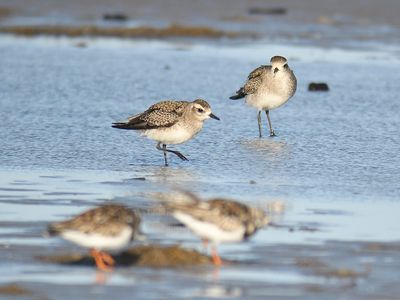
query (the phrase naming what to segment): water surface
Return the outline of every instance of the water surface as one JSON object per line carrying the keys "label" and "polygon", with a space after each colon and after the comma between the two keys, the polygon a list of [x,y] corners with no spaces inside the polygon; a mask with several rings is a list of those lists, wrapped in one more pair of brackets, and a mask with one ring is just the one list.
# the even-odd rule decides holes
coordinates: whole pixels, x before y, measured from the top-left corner
{"label": "water surface", "polygon": [[[42,38],[32,40],[1,36],[0,41],[1,77],[0,98],[0,223],[0,250],[7,259],[1,262],[0,282],[20,282],[37,293],[59,298],[86,294],[105,299],[114,293],[142,298],[157,298],[173,295],[180,298],[239,297],[265,297],[286,299],[319,295],[321,299],[335,299],[336,292],[363,300],[368,295],[384,295],[388,300],[397,288],[393,286],[395,268],[400,261],[396,248],[400,237],[396,211],[399,211],[400,145],[397,91],[399,61],[396,49],[369,51],[313,48],[258,43],[254,45],[210,44],[179,42],[120,41],[111,39],[83,39],[87,48],[74,47],[79,40]],[[44,239],[41,235],[48,222],[63,219],[104,201],[118,201],[144,210],[152,205],[144,194],[151,191],[160,191],[170,187],[187,188],[205,197],[224,196],[265,207],[272,202],[284,203],[285,214],[274,219],[275,225],[259,233],[247,243],[221,246],[221,256],[241,262],[218,270],[213,267],[182,271],[121,268],[101,288],[95,284],[96,271],[88,267],[46,265],[34,259],[37,255],[82,250],[56,239]],[[155,149],[155,142],[147,140],[135,133],[111,128],[111,123],[144,110],[154,102],[164,99],[192,100],[199,97],[207,99],[221,121],[208,120],[200,134],[188,143],[173,147],[186,155],[189,163],[170,156],[171,167],[164,167],[162,154]],[[227,98],[242,84],[248,72],[256,66],[267,62],[275,54],[286,55],[298,79],[298,92],[284,107],[270,113],[278,138],[259,138],[255,111],[239,101],[231,101]],[[187,231],[164,226],[156,215],[144,215],[144,230],[152,241],[169,244],[178,243],[203,251],[198,240]],[[321,271],[305,268],[302,259],[321,261],[330,268],[348,268],[360,274],[352,278],[331,277]],[[331,89],[326,93],[309,93],[306,86],[312,81],[326,81]],[[264,133],[269,132],[264,118]],[[387,245],[373,248],[374,243]]]}

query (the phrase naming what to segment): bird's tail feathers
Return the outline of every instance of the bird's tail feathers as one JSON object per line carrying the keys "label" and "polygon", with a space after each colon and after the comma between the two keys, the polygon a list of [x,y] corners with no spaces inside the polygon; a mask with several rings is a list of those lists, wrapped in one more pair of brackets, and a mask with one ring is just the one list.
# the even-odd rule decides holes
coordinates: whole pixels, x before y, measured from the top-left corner
{"label": "bird's tail feathers", "polygon": [[236,94],[238,95],[234,95],[230,97],[229,98],[229,99],[234,100],[238,100],[243,98],[246,96],[243,94]]}
{"label": "bird's tail feathers", "polygon": [[112,123],[112,127],[114,128],[125,129],[132,129],[130,125],[126,122],[114,122],[116,123]]}
{"label": "bird's tail feathers", "polygon": [[246,94],[243,89],[244,88],[240,88],[236,93],[237,94],[230,97],[228,97],[232,100],[238,100],[243,98],[247,95]]}
{"label": "bird's tail feathers", "polygon": [[48,237],[55,236],[59,235],[61,231],[61,229],[58,223],[56,223],[48,225],[47,229],[43,234],[44,237]]}

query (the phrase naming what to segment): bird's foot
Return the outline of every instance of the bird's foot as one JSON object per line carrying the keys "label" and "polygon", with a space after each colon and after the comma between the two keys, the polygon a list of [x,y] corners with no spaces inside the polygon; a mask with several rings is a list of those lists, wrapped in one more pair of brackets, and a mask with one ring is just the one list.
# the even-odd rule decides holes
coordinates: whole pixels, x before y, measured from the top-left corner
{"label": "bird's foot", "polygon": [[221,266],[223,262],[222,261],[222,260],[218,254],[217,250],[218,249],[214,248],[212,250],[212,256],[213,262],[215,266]]}
{"label": "bird's foot", "polygon": [[276,137],[276,135],[273,129],[272,131],[271,129],[270,133],[270,137]]}
{"label": "bird's foot", "polygon": [[100,252],[101,257],[104,262],[109,266],[111,267],[115,265],[115,261],[112,256],[107,253],[103,252]]}
{"label": "bird's foot", "polygon": [[177,151],[175,151],[174,154],[176,154],[180,159],[184,161],[188,161],[188,159],[181,153]]}
{"label": "bird's foot", "polygon": [[115,261],[114,260],[109,254],[93,249],[90,253],[94,260],[98,269],[109,272],[112,271],[112,267],[115,265]]}
{"label": "bird's foot", "polygon": [[223,263],[221,258],[217,255],[212,255],[213,262],[215,266],[221,266]]}

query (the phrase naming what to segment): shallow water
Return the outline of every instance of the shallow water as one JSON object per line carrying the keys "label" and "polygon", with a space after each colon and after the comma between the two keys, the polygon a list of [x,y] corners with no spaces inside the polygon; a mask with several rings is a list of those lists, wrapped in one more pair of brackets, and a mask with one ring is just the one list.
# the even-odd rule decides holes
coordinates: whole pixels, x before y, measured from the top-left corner
{"label": "shallow water", "polygon": [[[397,49],[364,51],[271,45],[198,44],[187,41],[174,42],[124,41],[109,39],[61,39],[39,38],[32,40],[1,36],[0,141],[0,251],[8,260],[1,262],[0,282],[22,282],[36,294],[60,298],[87,294],[94,298],[108,298],[111,293],[146,298],[160,298],[170,295],[181,298],[240,297],[270,297],[284,299],[317,295],[322,299],[335,299],[336,293],[362,299],[375,294],[388,300],[398,288],[393,283],[400,257],[395,250],[400,239],[399,206],[400,145],[397,91],[399,59]],[[213,267],[183,271],[121,268],[102,286],[95,285],[96,271],[89,267],[50,266],[36,260],[34,256],[78,249],[57,239],[44,239],[41,235],[48,222],[62,219],[103,201],[118,201],[143,209],[152,205],[144,194],[150,191],[164,190],[170,187],[183,187],[207,197],[224,196],[265,207],[272,202],[285,203],[285,214],[276,218],[272,227],[259,233],[247,243],[221,246],[222,257],[242,263],[217,270]],[[132,132],[113,129],[111,123],[143,110],[158,100],[176,98],[191,100],[200,97],[208,100],[220,121],[208,120],[200,134],[190,142],[175,147],[189,158],[189,163],[170,156],[171,167],[164,167],[162,154],[154,148],[155,143]],[[258,138],[256,112],[239,101],[231,101],[227,98],[242,84],[248,72],[275,54],[286,55],[298,79],[298,90],[294,98],[283,107],[270,113],[278,138]],[[185,230],[164,226],[157,217],[145,214],[143,228],[151,241],[169,244],[178,242],[202,251],[199,241]],[[332,278],[295,262],[304,258],[323,261],[332,268],[348,268],[362,274],[353,278]],[[330,87],[329,93],[309,93],[306,85],[312,81],[326,81]],[[386,250],[368,250],[368,243],[385,243]],[[81,40],[88,45],[84,48],[74,47]],[[265,134],[268,127],[263,116]]]}

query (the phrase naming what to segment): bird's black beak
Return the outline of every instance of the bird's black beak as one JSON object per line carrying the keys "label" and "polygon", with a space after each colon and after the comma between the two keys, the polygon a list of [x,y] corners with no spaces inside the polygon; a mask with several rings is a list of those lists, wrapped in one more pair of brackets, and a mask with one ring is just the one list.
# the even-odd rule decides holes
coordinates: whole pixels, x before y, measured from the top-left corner
{"label": "bird's black beak", "polygon": [[208,116],[211,118],[215,119],[216,120],[220,120],[220,118],[216,116],[212,113]]}

